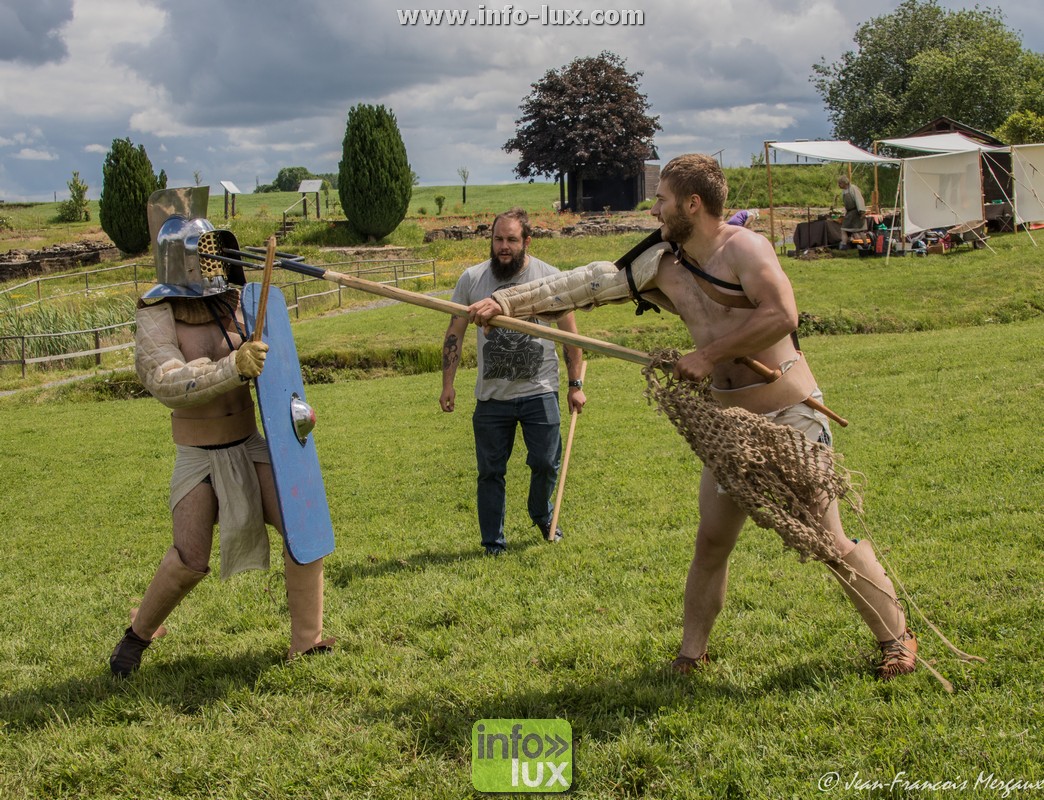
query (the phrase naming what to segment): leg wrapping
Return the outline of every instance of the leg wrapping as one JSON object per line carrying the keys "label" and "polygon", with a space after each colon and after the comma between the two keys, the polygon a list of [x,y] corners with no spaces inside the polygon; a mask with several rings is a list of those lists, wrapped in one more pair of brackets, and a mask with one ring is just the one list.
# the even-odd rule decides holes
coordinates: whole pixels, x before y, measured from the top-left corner
{"label": "leg wrapping", "polygon": [[132,612],[132,630],[142,639],[150,640],[157,637],[161,624],[181,601],[210,571],[199,572],[188,567],[184,564],[177,549],[172,546],[166,553],[138,608]]}
{"label": "leg wrapping", "polygon": [[304,565],[296,564],[284,549],[284,559],[288,605],[291,621],[291,645],[287,659],[292,659],[299,655],[324,652],[330,649],[335,640],[322,638],[323,618],[323,558]]}
{"label": "leg wrapping", "polygon": [[906,629],[905,615],[892,583],[885,573],[868,540],[861,540],[850,553],[832,565],[834,573],[845,592],[852,601],[861,617],[874,634],[878,642],[887,642],[902,637]]}

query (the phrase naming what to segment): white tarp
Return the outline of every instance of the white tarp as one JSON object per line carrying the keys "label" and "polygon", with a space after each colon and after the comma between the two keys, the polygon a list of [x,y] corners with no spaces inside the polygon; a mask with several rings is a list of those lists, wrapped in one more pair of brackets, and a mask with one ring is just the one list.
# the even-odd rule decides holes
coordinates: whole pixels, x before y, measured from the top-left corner
{"label": "white tarp", "polygon": [[880,157],[859,148],[846,141],[828,141],[778,142],[767,142],[769,147],[791,153],[821,160],[828,161],[859,163],[898,163],[897,159]]}
{"label": "white tarp", "polygon": [[1014,208],[1016,220],[1018,224],[1044,221],[1044,144],[1017,145],[1012,147],[1012,173],[1014,181]]}
{"label": "white tarp", "polygon": [[904,160],[903,194],[904,228],[907,235],[931,228],[948,228],[964,223],[982,219],[982,190],[978,151],[969,151],[909,158]]}
{"label": "white tarp", "polygon": [[943,133],[919,136],[881,140],[877,143],[922,152],[941,153],[962,152],[984,150],[1003,150],[1008,148],[1002,147],[994,147],[980,143],[958,132]]}

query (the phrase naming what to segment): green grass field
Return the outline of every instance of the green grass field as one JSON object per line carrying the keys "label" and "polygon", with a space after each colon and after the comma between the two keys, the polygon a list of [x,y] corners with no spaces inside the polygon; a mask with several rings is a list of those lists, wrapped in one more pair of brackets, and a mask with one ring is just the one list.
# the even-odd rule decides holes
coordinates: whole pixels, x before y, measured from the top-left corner
{"label": "green grass field", "polygon": [[[916,605],[910,615],[924,657],[955,685],[949,695],[926,670],[885,685],[874,680],[872,639],[826,570],[783,551],[777,534],[748,525],[732,558],[729,598],[711,638],[712,667],[685,680],[665,671],[680,642],[681,596],[696,527],[698,462],[682,439],[645,399],[636,365],[593,357],[587,373],[588,405],[578,422],[561,521],[567,537],[560,545],[545,545],[526,518],[524,449],[520,443],[509,470],[508,555],[497,560],[479,558],[470,416],[474,369],[460,370],[456,413],[440,412],[437,353],[448,318],[438,312],[402,305],[311,317],[293,327],[302,359],[317,364],[321,354],[389,353],[384,367],[332,370],[332,383],[307,387],[320,421],[315,433],[338,545],[326,563],[326,625],[340,643],[332,655],[287,665],[288,621],[276,543],[272,571],[204,581],[169,619],[170,634],[147,651],[142,670],[123,684],[109,678],[106,660],[169,541],[168,484],[173,458],[168,411],[152,399],[114,400],[132,391],[125,372],[0,396],[0,512],[7,544],[0,595],[0,798],[478,798],[470,782],[472,725],[483,718],[565,718],[575,734],[573,798],[1033,797],[1042,792],[1044,464],[1037,421],[1044,408],[1039,366],[1044,329],[1044,254],[1024,235],[992,237],[993,249],[917,259],[783,260],[811,329],[802,342],[830,405],[852,423],[833,432],[845,466],[861,475],[865,528],[848,513],[850,535],[871,535]],[[642,349],[687,343],[679,320],[622,305],[579,315],[580,332]],[[567,268],[626,250],[629,238],[543,241],[533,251]],[[449,286],[460,265],[482,258],[483,243],[449,243],[436,248],[440,286]],[[987,662],[962,665],[946,650],[919,611],[956,644]]]}

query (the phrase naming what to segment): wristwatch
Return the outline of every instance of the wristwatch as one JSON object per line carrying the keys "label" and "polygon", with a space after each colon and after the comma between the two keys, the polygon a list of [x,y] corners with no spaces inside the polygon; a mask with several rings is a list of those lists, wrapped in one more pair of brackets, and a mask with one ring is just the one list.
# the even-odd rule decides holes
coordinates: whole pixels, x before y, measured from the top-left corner
{"label": "wristwatch", "polygon": [[582,388],[583,384],[582,380],[568,380],[568,388]]}

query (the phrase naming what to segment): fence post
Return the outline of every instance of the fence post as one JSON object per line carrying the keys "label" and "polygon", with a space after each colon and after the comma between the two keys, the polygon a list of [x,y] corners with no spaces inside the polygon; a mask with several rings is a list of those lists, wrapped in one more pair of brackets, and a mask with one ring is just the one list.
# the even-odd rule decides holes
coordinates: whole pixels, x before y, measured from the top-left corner
{"label": "fence post", "polygon": [[337,284],[338,302],[338,308],[342,307],[342,288],[341,284]]}
{"label": "fence post", "polygon": [[21,366],[22,378],[25,379],[26,375],[26,336],[22,334],[21,339]]}
{"label": "fence post", "polygon": [[89,271],[84,271],[85,285],[85,296],[89,294]]}
{"label": "fence post", "polygon": [[39,278],[35,280],[37,291],[37,297],[38,303],[42,302],[41,289],[41,283]]}
{"label": "fence post", "polygon": [[133,265],[133,274],[134,278],[135,294],[138,294],[138,271],[137,269],[138,265],[136,261]]}
{"label": "fence post", "polygon": [[95,356],[96,366],[101,366],[102,361],[100,349],[101,349],[100,338],[100,332],[98,329],[94,329],[94,335],[95,347],[96,351]]}
{"label": "fence post", "polygon": [[294,290],[294,297],[295,315],[298,320],[300,316],[300,301],[298,295],[298,284],[294,282],[293,286]]}

